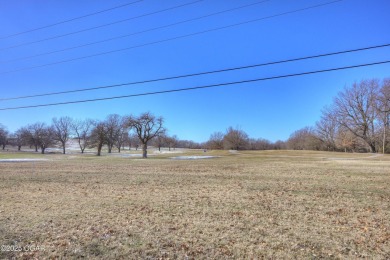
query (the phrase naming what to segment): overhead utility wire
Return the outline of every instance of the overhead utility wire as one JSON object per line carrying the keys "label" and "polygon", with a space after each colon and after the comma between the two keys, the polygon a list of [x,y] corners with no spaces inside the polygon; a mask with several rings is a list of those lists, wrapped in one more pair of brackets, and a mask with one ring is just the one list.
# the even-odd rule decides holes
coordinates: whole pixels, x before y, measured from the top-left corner
{"label": "overhead utility wire", "polygon": [[327,5],[332,4],[343,1],[344,0],[337,0],[321,4],[286,12],[247,21],[229,25],[197,32],[189,34],[166,39],[133,46],[125,48],[94,54],[86,56],[79,57],[41,65],[23,68],[10,71],[0,72],[0,75],[5,74],[27,70],[55,65],[89,58],[105,55],[118,52],[125,51],[132,49],[153,45],[157,44],[185,38],[203,34],[220,30],[226,29],[243,25],[247,24],[277,17],[307,10],[320,7]]}
{"label": "overhead utility wire", "polygon": [[62,21],[51,24],[28,30],[1,37],[0,36],[0,40],[5,39],[24,34],[40,30],[56,26],[62,24],[70,22],[81,19],[99,14],[117,9],[121,8],[140,2],[145,1],[143,0],[137,0],[139,1],[130,2],[117,6],[99,11],[81,16]]}
{"label": "overhead utility wire", "polygon": [[198,0],[196,1],[195,1],[183,4],[168,8],[136,16],[105,24],[88,28],[86,29],[76,31],[47,38],[35,41],[28,42],[3,48],[0,49],[0,51],[2,51],[16,48],[33,44],[47,41],[60,38],[67,36],[76,34],[81,33],[92,30],[109,26],[141,18],[149,16],[168,11],[183,7],[204,1],[205,0]]}
{"label": "overhead utility wire", "polygon": [[280,64],[317,58],[337,55],[356,52],[374,49],[388,47],[390,46],[390,44],[382,44],[384,45],[379,45],[347,50],[328,53],[309,56],[269,62],[262,63],[243,66],[238,67],[234,67],[216,70],[180,75],[160,78],[137,81],[111,85],[79,89],[72,90],[66,91],[54,92],[32,95],[4,98],[0,99],[0,101],[12,100],[32,98],[38,97],[58,95],[65,94],[90,91],[102,89],[122,87],[125,86],[141,84],[163,81],[184,78],[205,75],[225,72],[246,69],[259,67]]}
{"label": "overhead utility wire", "polygon": [[343,70],[362,67],[377,65],[383,64],[390,63],[390,60],[385,61],[370,63],[341,67],[321,70],[290,74],[261,78],[232,82],[201,86],[184,88],[165,90],[161,91],[147,92],[135,94],[111,97],[91,99],[85,100],[71,101],[55,103],[43,104],[26,106],[12,107],[4,108],[0,108],[0,111],[33,108],[42,107],[62,105],[92,102],[108,100],[127,98],[133,97],[154,95],[170,93],[177,92],[181,92],[202,89],[219,87],[231,85],[235,85],[254,82],[272,80],[276,79],[293,77],[306,75],[313,74],[323,73],[333,71]]}
{"label": "overhead utility wire", "polygon": [[158,30],[167,28],[186,23],[206,18],[218,15],[229,12],[235,11],[244,8],[259,4],[270,1],[271,0],[266,0],[257,2],[237,7],[217,12],[182,21],[177,22],[170,24],[152,28],[150,29],[140,31],[129,34],[123,35],[102,40],[89,43],[71,47],[53,51],[34,55],[25,57],[18,58],[10,60],[0,61],[0,63],[5,63],[34,58],[42,56],[56,53],[75,49],[88,46],[106,42],[120,39],[145,33]]}

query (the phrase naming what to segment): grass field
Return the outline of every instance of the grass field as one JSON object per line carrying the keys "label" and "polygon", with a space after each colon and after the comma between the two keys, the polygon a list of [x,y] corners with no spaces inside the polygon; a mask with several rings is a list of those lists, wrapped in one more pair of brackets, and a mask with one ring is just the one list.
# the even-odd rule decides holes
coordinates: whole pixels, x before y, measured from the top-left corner
{"label": "grass field", "polygon": [[[390,156],[317,152],[275,151],[230,153],[226,151],[205,153],[222,157],[202,160],[171,160],[169,155],[154,156],[147,160],[109,156],[98,157],[91,155],[36,155],[49,161],[25,162],[0,162],[0,244],[2,248],[0,258],[42,259],[61,258],[133,259],[146,258],[213,259],[242,258],[304,259],[311,258],[339,259],[350,258],[390,259]],[[27,155],[0,153],[0,158],[32,158]],[[205,155],[199,151],[190,151],[191,155]]]}

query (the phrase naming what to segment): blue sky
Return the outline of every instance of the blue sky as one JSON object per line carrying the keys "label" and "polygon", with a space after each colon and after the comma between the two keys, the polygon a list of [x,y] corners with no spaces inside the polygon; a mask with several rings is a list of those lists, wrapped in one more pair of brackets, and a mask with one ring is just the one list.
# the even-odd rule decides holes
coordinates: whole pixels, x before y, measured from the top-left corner
{"label": "blue sky", "polygon": [[[101,56],[50,66],[13,72],[12,71],[148,43],[277,14],[326,2],[314,0],[272,0],[249,7],[200,20],[104,43],[29,59],[10,62],[5,61],[48,52],[141,31],[261,1],[253,0],[205,0],[180,8],[102,28],[57,39],[10,49],[5,48],[149,13],[195,1],[173,0],[167,1],[145,0],[129,6],[53,27],[0,40],[0,57],[0,98],[85,88],[213,70],[377,45],[390,43],[390,0],[346,0],[325,6],[231,28]],[[390,64],[290,78],[228,86],[218,88],[98,102],[28,109],[0,111],[0,122],[12,131],[24,125],[39,121],[50,122],[52,117],[69,116],[76,118],[104,119],[108,114],[137,114],[147,111],[164,117],[170,134],[176,134],[179,138],[205,142],[213,131],[223,131],[230,126],[239,126],[254,138],[265,138],[273,141],[287,139],[292,132],[302,127],[314,125],[319,118],[323,107],[330,104],[334,96],[346,86],[362,79],[390,77]],[[0,108],[126,95],[152,91],[190,87],[280,75],[381,61],[390,60],[390,47],[381,49],[239,71],[111,89],[21,100],[0,101]],[[107,1],[99,0],[69,1],[30,0],[26,1],[0,1],[0,37],[43,26],[130,2],[123,0]]]}

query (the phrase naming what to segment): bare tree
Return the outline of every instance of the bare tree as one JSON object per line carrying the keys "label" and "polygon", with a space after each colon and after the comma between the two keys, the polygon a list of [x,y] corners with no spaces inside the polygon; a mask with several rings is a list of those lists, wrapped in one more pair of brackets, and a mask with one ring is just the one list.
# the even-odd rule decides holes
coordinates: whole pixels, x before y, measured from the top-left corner
{"label": "bare tree", "polygon": [[165,134],[166,133],[161,133],[155,137],[154,142],[154,146],[158,147],[158,150],[161,151],[161,147],[162,147],[166,144],[165,141],[166,143],[166,138],[167,138]]}
{"label": "bare tree", "polygon": [[168,148],[170,152],[172,147],[173,148],[175,149],[178,142],[178,139],[176,135],[171,136],[167,136],[166,134],[165,139],[165,143],[168,147]]}
{"label": "bare tree", "polygon": [[25,144],[25,140],[26,140],[24,137],[25,130],[24,128],[20,128],[14,133],[13,133],[11,137],[12,139],[12,144],[16,146],[18,150],[19,151],[20,151],[22,146]]}
{"label": "bare tree", "polygon": [[87,147],[91,145],[91,134],[96,122],[94,120],[90,119],[86,119],[84,120],[80,120],[74,121],[72,125],[72,129],[77,139],[81,152],[82,153],[84,153],[84,151]]}
{"label": "bare tree", "polygon": [[383,83],[381,88],[377,97],[378,99],[377,105],[377,109],[380,121],[381,121],[382,135],[381,141],[382,145],[382,150],[384,154],[386,151],[386,147],[388,142],[388,138],[387,133],[389,128],[390,120],[390,78],[383,80]]}
{"label": "bare tree", "polygon": [[123,125],[121,116],[117,114],[112,114],[108,116],[104,122],[106,125],[106,131],[107,131],[106,135],[107,139],[108,153],[112,153],[112,147],[115,145],[119,138],[123,138],[120,136],[121,130]]}
{"label": "bare tree", "polygon": [[40,122],[35,123],[35,124],[28,126],[27,131],[23,134],[26,134],[31,143],[35,146],[37,152],[37,147],[41,147],[41,153],[44,154],[46,149],[47,148],[52,145],[53,145],[55,141],[54,136],[54,131],[53,127],[48,126],[44,123]]}
{"label": "bare tree", "polygon": [[249,140],[247,133],[246,133],[242,130],[238,128],[234,129],[233,127],[229,127],[227,130],[223,140],[224,146],[225,149],[242,150],[244,150],[248,148]]}
{"label": "bare tree", "polygon": [[338,123],[334,112],[329,108],[325,108],[322,112],[321,120],[317,122],[315,132],[316,132],[316,136],[323,142],[325,146],[328,151],[335,151],[336,149],[336,140],[338,128]]}
{"label": "bare tree", "polygon": [[[122,150],[124,150],[127,144],[128,145],[130,143],[129,138],[130,140],[130,136],[128,131],[124,133],[123,134],[123,139],[122,146]],[[130,146],[129,149],[130,151]]]}
{"label": "bare tree", "polygon": [[103,122],[99,122],[97,123],[96,123],[92,131],[91,136],[91,147],[97,147],[97,156],[101,156],[101,151],[103,147],[103,145],[107,143],[107,127],[105,123]]}
{"label": "bare tree", "polygon": [[224,138],[224,134],[221,132],[213,132],[215,133],[211,134],[209,140],[208,140],[206,145],[208,149],[215,150],[222,150],[224,147],[223,142]]}
{"label": "bare tree", "polygon": [[347,151],[353,152],[357,151],[359,145],[358,138],[357,136],[352,133],[352,132],[345,128],[342,127],[338,129],[338,131],[336,141],[337,148],[338,147],[345,151],[343,152],[349,152]]}
{"label": "bare tree", "polygon": [[289,138],[287,142],[287,145],[289,149],[298,150],[321,150],[321,142],[318,137],[317,137],[314,129],[310,127],[305,127],[303,128],[298,130],[292,133]]}
{"label": "bare tree", "polygon": [[44,125],[46,124],[38,122],[33,124],[26,126],[28,127],[23,128],[23,135],[26,141],[30,146],[34,146],[35,150],[35,152],[38,152],[38,147],[40,146],[39,139],[39,135],[41,131],[42,128],[46,126]]}
{"label": "bare tree", "polygon": [[160,134],[165,131],[163,124],[163,118],[161,117],[156,118],[155,116],[148,112],[144,113],[137,117],[130,116],[128,119],[128,126],[133,128],[139,139],[142,145],[142,150],[143,152],[142,157],[147,159],[147,146],[149,141]]}
{"label": "bare tree", "polygon": [[115,146],[117,147],[119,154],[121,151],[121,147],[125,148],[124,147],[125,142],[128,138],[128,133],[129,129],[127,125],[127,118],[123,117],[121,117],[120,120],[119,127],[117,130],[117,132],[115,142]]}
{"label": "bare tree", "polygon": [[131,150],[131,148],[133,145],[135,149],[138,150],[139,144],[139,139],[137,135],[138,134],[133,133],[129,133],[127,141],[129,146],[129,150]]}
{"label": "bare tree", "polygon": [[69,139],[71,133],[73,122],[72,118],[68,117],[61,117],[59,118],[53,118],[52,121],[54,139],[60,143],[63,149],[63,154],[67,153],[66,152],[66,144]]}
{"label": "bare tree", "polygon": [[378,80],[364,80],[359,83],[354,83],[350,88],[346,88],[343,92],[340,92],[334,101],[334,110],[337,121],[340,125],[347,129],[352,133],[366,142],[372,152],[376,152],[376,146],[375,131],[377,115],[377,95],[379,87],[379,83]]}
{"label": "bare tree", "polygon": [[39,131],[38,140],[41,149],[41,153],[44,154],[46,149],[55,143],[55,130],[54,128],[49,126],[46,126]]}
{"label": "bare tree", "polygon": [[2,150],[4,150],[8,142],[9,133],[8,132],[4,126],[0,124],[0,145],[2,146]]}

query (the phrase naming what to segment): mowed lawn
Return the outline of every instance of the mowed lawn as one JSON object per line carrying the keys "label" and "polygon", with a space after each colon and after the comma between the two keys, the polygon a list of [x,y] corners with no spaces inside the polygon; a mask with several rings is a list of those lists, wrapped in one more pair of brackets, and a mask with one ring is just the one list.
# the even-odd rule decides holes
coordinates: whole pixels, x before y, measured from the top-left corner
{"label": "mowed lawn", "polygon": [[[0,162],[0,244],[2,248],[0,258],[49,259],[53,258],[68,259],[84,257],[102,259],[176,258],[183,259],[273,258],[278,259],[324,258],[328,259],[351,258],[390,259],[390,155],[378,156],[369,154],[281,151],[264,151],[260,152],[207,152],[206,155],[216,155],[222,157],[202,160],[173,160],[165,156],[155,156],[146,160],[108,156],[98,157],[90,155],[42,155],[48,161],[26,162]],[[21,158],[0,153],[0,158]],[[192,155],[205,155],[200,151],[192,151]]]}

